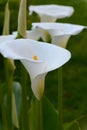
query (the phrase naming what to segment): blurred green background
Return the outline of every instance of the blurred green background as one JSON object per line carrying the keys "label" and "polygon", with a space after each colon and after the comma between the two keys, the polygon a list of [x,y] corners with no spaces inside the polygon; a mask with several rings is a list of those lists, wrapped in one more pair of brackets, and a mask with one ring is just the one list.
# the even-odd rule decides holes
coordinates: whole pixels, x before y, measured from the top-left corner
{"label": "blurred green background", "polygon": [[[64,120],[66,121],[70,121],[80,116],[85,115],[87,114],[87,31],[85,30],[78,35],[74,36],[73,35],[70,39],[68,43],[67,49],[71,51],[72,56],[71,60],[63,66],[63,76],[64,84],[63,82],[64,94],[63,92],[64,100]],[[57,20],[57,22],[63,22],[83,25],[87,26],[87,0],[45,0],[27,0],[29,6],[29,2],[31,4],[54,4],[66,5],[73,6],[75,10],[74,14],[69,18],[66,18]],[[57,99],[58,79],[57,81],[58,77],[57,70],[56,70],[47,74],[46,80],[45,93],[52,103],[54,104],[55,108],[57,108]],[[17,30],[17,21],[19,5],[19,0],[9,0],[10,2],[10,9],[11,13],[10,18],[10,32]],[[6,0],[0,0],[0,34],[2,34],[3,23],[4,19],[4,12]],[[3,65],[1,61],[0,62],[0,78],[3,78],[3,70],[2,72]],[[32,19],[28,17],[28,21],[32,20],[35,22],[37,16],[33,16]]]}

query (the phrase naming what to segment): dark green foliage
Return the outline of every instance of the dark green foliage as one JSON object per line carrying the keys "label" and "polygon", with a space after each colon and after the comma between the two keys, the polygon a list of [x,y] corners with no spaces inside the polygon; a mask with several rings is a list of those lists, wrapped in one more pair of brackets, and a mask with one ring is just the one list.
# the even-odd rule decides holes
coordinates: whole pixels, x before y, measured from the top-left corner
{"label": "dark green foliage", "polygon": [[58,128],[58,111],[56,111],[54,107],[49,101],[46,97],[44,97],[43,102],[43,122],[44,130],[53,130],[53,129],[57,130]]}

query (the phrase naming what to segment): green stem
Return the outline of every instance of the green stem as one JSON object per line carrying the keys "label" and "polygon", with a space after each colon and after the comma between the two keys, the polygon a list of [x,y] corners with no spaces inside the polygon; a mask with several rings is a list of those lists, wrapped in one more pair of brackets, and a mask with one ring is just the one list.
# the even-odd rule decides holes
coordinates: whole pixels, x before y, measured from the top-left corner
{"label": "green stem", "polygon": [[31,130],[43,130],[43,122],[42,109],[42,101],[38,101],[35,97],[32,103],[32,107],[31,110],[32,108],[31,115]]}
{"label": "green stem", "polygon": [[8,123],[8,128],[11,130],[13,130],[12,119],[12,93],[13,79],[13,70],[11,68],[9,61],[9,59],[5,59],[4,63],[5,67],[5,72],[7,87],[7,109]]}
{"label": "green stem", "polygon": [[8,130],[7,120],[6,117],[7,119],[5,106],[4,102],[4,98],[2,90],[2,87],[0,83],[0,103],[1,107],[2,117],[3,126],[4,130]]}
{"label": "green stem", "polygon": [[38,101],[38,130],[43,130],[43,122],[42,109],[42,100],[40,101]]}
{"label": "green stem", "polygon": [[36,127],[37,125],[36,130],[43,130],[43,123],[42,110],[42,101],[43,100],[39,101],[36,99],[35,98],[36,102]]}
{"label": "green stem", "polygon": [[42,109],[42,100],[38,101],[37,102],[37,130],[43,130],[43,122]]}
{"label": "green stem", "polygon": [[23,116],[22,115],[23,119],[22,117],[23,121],[23,123],[22,121],[24,129],[25,130],[29,130],[29,113],[28,108],[27,95],[27,73],[24,67],[22,66],[24,65],[21,65],[22,69],[22,77],[21,81],[22,87],[22,113],[21,113]]}
{"label": "green stem", "polygon": [[63,130],[63,79],[62,72],[62,68],[61,66],[58,70],[58,109],[59,113],[58,118],[59,116],[58,124],[58,128],[59,126],[58,130]]}

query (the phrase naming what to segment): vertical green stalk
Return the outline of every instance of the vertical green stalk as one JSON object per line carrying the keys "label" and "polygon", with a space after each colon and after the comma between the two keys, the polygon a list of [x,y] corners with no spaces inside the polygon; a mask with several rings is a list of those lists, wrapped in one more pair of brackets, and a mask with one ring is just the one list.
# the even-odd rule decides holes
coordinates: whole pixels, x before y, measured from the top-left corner
{"label": "vertical green stalk", "polygon": [[62,69],[64,68],[60,67],[58,70],[58,111],[59,113],[58,118],[59,116],[58,123],[58,130],[63,130],[63,82]]}
{"label": "vertical green stalk", "polygon": [[24,67],[22,66],[24,65],[21,65],[22,75],[21,81],[22,87],[22,113],[20,114],[24,115],[22,117],[23,123],[22,121],[23,125],[22,123],[24,130],[29,130],[29,113],[28,108],[27,95],[27,73]]}
{"label": "vertical green stalk", "polygon": [[40,101],[38,101],[35,97],[32,101],[31,105],[31,109],[30,114],[31,115],[30,120],[31,130],[43,130],[43,122],[42,109],[42,100]]}
{"label": "vertical green stalk", "polygon": [[36,130],[43,130],[43,121],[42,108],[42,100],[41,100],[39,101],[38,102],[38,123],[37,121],[38,125],[38,129]]}
{"label": "vertical green stalk", "polygon": [[[28,75],[25,69],[21,63],[21,71],[22,79],[21,77],[22,92],[22,114],[21,112],[22,116],[22,124],[23,130],[29,130],[29,113],[28,109],[27,94],[27,79]],[[18,17],[18,31],[17,38],[26,38],[27,23],[27,17],[26,19],[27,13],[26,9],[27,11],[27,0],[21,0],[20,3],[20,5]]]}
{"label": "vertical green stalk", "polygon": [[33,98],[31,105],[31,108],[30,117],[31,115],[30,120],[30,126],[31,130],[38,130],[38,101],[34,96],[34,100]]}
{"label": "vertical green stalk", "polygon": [[4,60],[5,70],[6,81],[7,87],[7,112],[8,122],[8,126],[9,130],[13,130],[12,119],[12,93],[13,79],[13,75],[14,69],[13,69],[9,60],[10,59],[6,59]]}
{"label": "vertical green stalk", "polygon": [[36,118],[36,124],[37,128],[36,126],[35,130],[43,130],[43,122],[42,109],[42,100],[38,101],[39,100],[35,99],[36,110],[36,114],[34,115],[36,115],[35,120]]}
{"label": "vertical green stalk", "polygon": [[[4,60],[5,74],[7,89],[7,105],[6,103],[7,107],[6,105],[7,109],[7,115],[8,121],[7,119],[8,125],[9,130],[13,130],[12,119],[12,90],[13,80],[13,76],[14,68],[11,62],[11,60],[7,59]],[[3,29],[3,33],[1,34],[5,35],[8,35],[9,33],[9,25],[10,17],[9,4],[9,0],[8,0],[6,4],[5,11],[4,24]]]}
{"label": "vertical green stalk", "polygon": [[0,103],[2,115],[2,119],[3,125],[4,130],[10,130],[8,128],[7,121],[6,108],[5,110],[4,98],[2,90],[2,87],[0,83]]}

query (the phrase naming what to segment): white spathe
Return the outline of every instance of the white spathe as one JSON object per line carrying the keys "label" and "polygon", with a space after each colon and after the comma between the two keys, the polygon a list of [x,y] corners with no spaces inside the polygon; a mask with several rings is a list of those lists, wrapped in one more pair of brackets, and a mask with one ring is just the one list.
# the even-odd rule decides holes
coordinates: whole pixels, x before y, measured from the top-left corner
{"label": "white spathe", "polygon": [[[0,44],[6,41],[12,40],[17,38],[16,37],[13,33],[13,35],[1,35],[0,38]],[[14,62],[14,61],[9,59],[9,62],[13,70],[14,69],[16,68]]]}
{"label": "white spathe", "polygon": [[[26,32],[26,38],[29,39],[35,40],[38,41],[41,37],[45,42],[45,38],[48,42],[50,38],[50,37],[49,33],[45,30],[45,33],[44,30],[38,29],[40,28],[34,28],[36,29],[28,30]],[[17,31],[15,31],[14,30],[13,35],[15,35],[16,38],[17,36]]]}
{"label": "white spathe", "polygon": [[[37,40],[38,41],[41,35],[42,34],[38,34],[41,32],[38,32],[38,29],[35,29],[31,30],[27,30],[26,33],[26,38],[33,39],[33,40]],[[11,32],[14,33],[12,34],[16,36],[14,37],[17,37],[17,31]]]}
{"label": "white spathe", "polygon": [[[64,23],[33,23],[32,26],[33,24],[33,28],[37,28],[38,26],[39,29],[44,31],[44,32],[43,36],[45,33],[45,29],[47,33],[47,30],[50,35],[51,35],[52,43],[60,46],[65,48],[69,39],[71,35],[75,35],[79,34],[82,30],[87,28],[87,27],[79,25]],[[47,41],[46,38],[45,41]]]}
{"label": "white spathe", "polygon": [[4,35],[0,36],[0,44],[5,41],[12,40],[16,38],[16,36],[14,35]]}
{"label": "white spathe", "polygon": [[31,80],[31,87],[35,96],[39,99],[42,97],[44,89],[45,77],[47,73],[48,72],[58,68],[63,65],[70,59],[71,55],[71,53],[67,50],[52,44],[45,43],[41,42],[39,42],[29,39],[16,39],[18,40],[13,40],[5,42],[4,41],[1,45],[0,43],[0,52],[4,57],[16,60],[20,60],[25,67],[28,72],[29,72]]}
{"label": "white spathe", "polygon": [[40,17],[41,18],[41,22],[54,22],[58,19],[66,17],[70,17],[73,13],[74,12],[74,8],[70,6],[66,6],[51,4],[47,5],[30,5],[29,7],[29,11],[31,15],[33,13],[31,12],[36,12]]}

